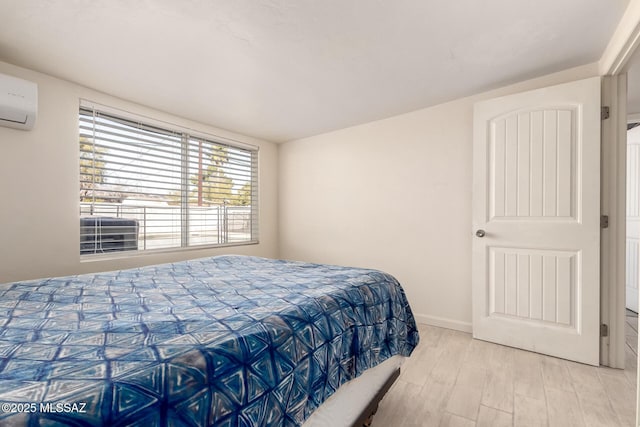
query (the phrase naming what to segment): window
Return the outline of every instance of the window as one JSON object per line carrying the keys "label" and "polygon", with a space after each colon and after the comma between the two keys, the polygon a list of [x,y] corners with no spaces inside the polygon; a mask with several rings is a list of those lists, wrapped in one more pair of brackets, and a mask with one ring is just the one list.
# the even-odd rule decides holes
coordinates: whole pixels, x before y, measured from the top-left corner
{"label": "window", "polygon": [[79,111],[80,191],[80,253],[84,255],[132,250],[142,251],[159,249],[258,243],[257,177],[257,148],[224,142],[175,127],[154,124],[150,119],[137,119],[128,114],[113,113],[82,104]]}

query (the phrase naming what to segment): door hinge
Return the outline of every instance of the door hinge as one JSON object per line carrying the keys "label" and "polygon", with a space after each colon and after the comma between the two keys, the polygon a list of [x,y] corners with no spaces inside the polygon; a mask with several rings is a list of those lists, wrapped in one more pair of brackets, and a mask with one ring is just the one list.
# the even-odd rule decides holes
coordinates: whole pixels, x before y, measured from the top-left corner
{"label": "door hinge", "polygon": [[610,108],[607,106],[602,106],[601,109],[601,120],[605,120],[609,118],[610,116]]}
{"label": "door hinge", "polygon": [[602,215],[600,220],[600,224],[601,228],[608,228],[609,226],[609,219],[608,215]]}
{"label": "door hinge", "polygon": [[604,324],[601,324],[600,327],[600,336],[603,337],[608,337],[609,334],[608,329],[608,325]]}

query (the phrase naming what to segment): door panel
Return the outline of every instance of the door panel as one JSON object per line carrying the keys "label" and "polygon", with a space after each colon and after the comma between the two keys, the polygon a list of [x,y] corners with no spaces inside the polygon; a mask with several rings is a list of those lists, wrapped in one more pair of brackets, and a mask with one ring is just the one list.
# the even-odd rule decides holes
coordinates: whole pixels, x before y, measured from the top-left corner
{"label": "door panel", "polygon": [[600,118],[600,78],[584,80],[481,102],[474,106],[474,159],[473,218],[474,232],[484,230],[473,239],[473,337],[555,356],[597,365],[599,360]]}
{"label": "door panel", "polygon": [[489,258],[489,273],[490,315],[512,317],[523,320],[542,321],[562,326],[575,326],[576,288],[576,267],[580,255],[575,252],[491,247]]}

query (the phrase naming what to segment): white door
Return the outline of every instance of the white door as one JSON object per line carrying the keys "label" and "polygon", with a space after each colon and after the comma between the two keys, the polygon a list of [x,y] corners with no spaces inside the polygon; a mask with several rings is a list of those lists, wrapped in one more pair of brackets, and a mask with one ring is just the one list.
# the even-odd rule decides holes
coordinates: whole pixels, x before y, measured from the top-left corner
{"label": "white door", "polygon": [[599,363],[600,132],[600,78],[597,77],[476,103],[474,111],[473,210],[473,334],[475,338],[594,365]]}
{"label": "white door", "polygon": [[640,271],[639,267],[640,253],[640,158],[640,127],[636,127],[627,132],[627,199],[626,244],[626,307],[637,313],[639,303],[638,284]]}

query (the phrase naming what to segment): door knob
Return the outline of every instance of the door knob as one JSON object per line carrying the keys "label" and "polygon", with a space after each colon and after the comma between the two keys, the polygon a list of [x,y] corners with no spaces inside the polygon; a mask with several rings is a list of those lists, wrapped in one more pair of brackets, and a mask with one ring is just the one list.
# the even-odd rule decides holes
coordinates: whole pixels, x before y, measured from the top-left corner
{"label": "door knob", "polygon": [[484,230],[480,229],[476,231],[475,235],[480,238],[484,237],[486,234]]}

